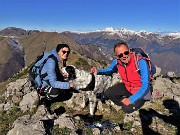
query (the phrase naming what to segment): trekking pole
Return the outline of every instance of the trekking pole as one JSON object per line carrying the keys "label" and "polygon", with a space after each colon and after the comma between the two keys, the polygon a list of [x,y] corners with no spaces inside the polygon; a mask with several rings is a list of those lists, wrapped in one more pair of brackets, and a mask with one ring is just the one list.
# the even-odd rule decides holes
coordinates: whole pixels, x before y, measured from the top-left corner
{"label": "trekking pole", "polygon": [[22,92],[22,91],[25,87],[25,85],[29,82],[28,78],[27,81],[24,83],[19,91]]}
{"label": "trekking pole", "polygon": [[43,45],[43,55],[46,50],[46,46],[47,48],[46,43],[44,40]]}

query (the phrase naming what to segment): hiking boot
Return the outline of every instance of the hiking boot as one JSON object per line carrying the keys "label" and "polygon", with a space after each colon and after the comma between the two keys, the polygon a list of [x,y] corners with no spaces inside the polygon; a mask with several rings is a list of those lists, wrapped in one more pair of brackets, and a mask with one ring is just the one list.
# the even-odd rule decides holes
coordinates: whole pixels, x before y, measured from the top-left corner
{"label": "hiking boot", "polygon": [[40,104],[45,106],[45,107],[48,113],[49,112],[50,114],[54,114],[53,113],[51,110],[51,101],[49,100],[45,97],[46,98],[42,98],[40,101]]}
{"label": "hiking boot", "polygon": [[108,100],[108,98],[103,91],[102,93],[98,93],[96,94],[96,98],[101,100],[102,103],[105,103],[106,100]]}
{"label": "hiking boot", "polygon": [[45,97],[47,93],[46,91],[40,91],[39,95],[42,97]]}

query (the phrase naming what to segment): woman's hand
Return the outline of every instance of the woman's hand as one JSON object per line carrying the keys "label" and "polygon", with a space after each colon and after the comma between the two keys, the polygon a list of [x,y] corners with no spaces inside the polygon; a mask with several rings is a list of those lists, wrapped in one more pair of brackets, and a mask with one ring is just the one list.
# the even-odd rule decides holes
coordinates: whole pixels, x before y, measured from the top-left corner
{"label": "woman's hand", "polygon": [[73,88],[74,88],[74,83],[72,82],[70,82],[70,87]]}
{"label": "woman's hand", "polygon": [[68,73],[63,73],[61,74],[65,77],[68,77]]}

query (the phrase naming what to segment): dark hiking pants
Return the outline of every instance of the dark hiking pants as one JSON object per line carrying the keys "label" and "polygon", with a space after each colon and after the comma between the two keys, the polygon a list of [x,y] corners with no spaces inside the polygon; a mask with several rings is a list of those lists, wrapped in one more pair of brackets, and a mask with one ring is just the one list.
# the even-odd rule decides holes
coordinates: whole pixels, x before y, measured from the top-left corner
{"label": "dark hiking pants", "polygon": [[[52,114],[54,113],[51,110],[51,104],[55,102],[60,102],[68,100],[72,97],[73,93],[72,91],[67,89],[67,90],[58,89],[56,88],[48,87],[46,88],[41,90],[39,94],[40,94],[40,96],[39,105],[43,104],[46,108],[49,113]],[[61,108],[61,111],[58,110],[57,114],[58,114],[63,111]]]}
{"label": "dark hiking pants", "polygon": [[105,95],[112,101],[117,105],[120,106],[122,106],[123,111],[126,113],[131,113],[135,111],[136,110],[137,110],[144,105],[145,101],[144,99],[141,99],[135,102],[135,104],[131,104],[127,106],[125,105],[121,102],[123,100],[121,99],[128,98],[132,95],[129,91],[128,91],[123,83],[119,83],[119,84],[113,86],[106,90]]}
{"label": "dark hiking pants", "polygon": [[61,89],[50,87],[46,90],[46,97],[50,100],[57,100],[55,101],[60,102],[68,100],[72,97],[73,92],[69,89]]}
{"label": "dark hiking pants", "polygon": [[[51,104],[54,102],[60,102],[68,100],[72,97],[73,93],[72,90],[68,89],[61,89],[49,87],[47,87],[43,92],[43,97],[40,101],[40,104],[44,104],[47,109],[48,112],[51,113],[52,113],[51,110]],[[42,96],[41,93],[40,95]]]}

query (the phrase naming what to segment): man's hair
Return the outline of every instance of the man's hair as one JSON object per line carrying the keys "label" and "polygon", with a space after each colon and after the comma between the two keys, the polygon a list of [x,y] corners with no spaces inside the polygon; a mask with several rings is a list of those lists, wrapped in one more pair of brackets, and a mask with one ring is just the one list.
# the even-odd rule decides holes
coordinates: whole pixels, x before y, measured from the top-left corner
{"label": "man's hair", "polygon": [[69,49],[70,52],[70,47],[66,44],[58,44],[56,48],[56,51],[59,52],[60,50],[61,49],[65,47]]}
{"label": "man's hair", "polygon": [[120,43],[116,43],[114,46],[114,53],[115,51],[116,46],[117,47],[122,47],[120,46],[124,45],[128,48],[129,48],[126,42],[118,42]]}

